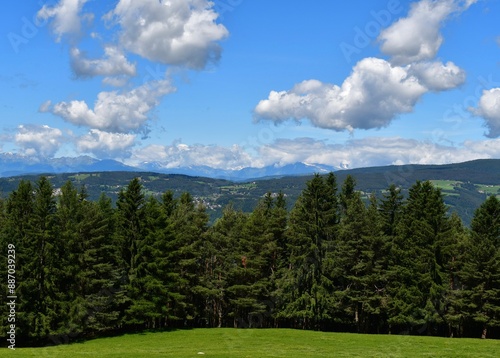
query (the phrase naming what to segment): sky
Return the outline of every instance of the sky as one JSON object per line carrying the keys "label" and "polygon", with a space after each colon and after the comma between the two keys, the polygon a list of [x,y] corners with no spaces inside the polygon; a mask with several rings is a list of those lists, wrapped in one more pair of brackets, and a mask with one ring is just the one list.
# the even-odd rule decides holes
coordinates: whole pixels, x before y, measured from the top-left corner
{"label": "sky", "polygon": [[246,167],[281,166],[297,162],[348,168],[397,164],[446,164],[482,158],[500,158],[500,0],[356,0],[346,1],[316,0],[114,0],[36,0],[4,3],[0,24],[0,155],[13,155],[32,160],[86,155],[100,159],[115,159],[131,166],[153,161],[166,168],[204,165],[221,169],[240,169]]}

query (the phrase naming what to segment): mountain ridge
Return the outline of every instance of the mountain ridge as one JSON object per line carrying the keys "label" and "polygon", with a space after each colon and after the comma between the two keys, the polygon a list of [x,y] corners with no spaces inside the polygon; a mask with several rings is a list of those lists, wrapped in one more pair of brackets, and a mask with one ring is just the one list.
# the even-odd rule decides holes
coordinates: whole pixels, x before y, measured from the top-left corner
{"label": "mountain ridge", "polygon": [[243,181],[265,177],[313,174],[315,172],[326,173],[338,169],[331,166],[298,162],[281,166],[272,165],[261,168],[249,167],[238,169],[220,169],[207,166],[190,166],[169,168],[158,162],[144,162],[136,166],[130,166],[112,159],[97,159],[87,156],[52,158],[35,158],[9,153],[1,153],[0,158],[0,177],[8,177],[28,174],[89,172],[114,171],[128,171],[133,172],[148,171],[165,174],[181,174],[193,176],[200,176],[238,181]]}
{"label": "mountain ridge", "polygon": [[[290,208],[313,175],[281,176],[240,181],[181,174],[165,174],[149,171],[101,171],[103,172],[46,173],[53,184],[55,190],[59,188],[69,179],[78,187],[84,185],[91,199],[96,199],[103,192],[115,200],[120,189],[125,188],[134,177],[140,177],[146,193],[158,196],[171,189],[176,196],[185,191],[190,192],[197,201],[205,204],[213,221],[220,215],[224,206],[231,203],[237,208],[249,212],[267,192],[275,193],[282,191],[286,196]],[[338,170],[334,172],[339,188],[348,175],[352,175],[356,181],[356,189],[361,191],[366,201],[371,193],[381,198],[391,183],[401,188],[403,194],[407,194],[409,188],[417,181],[430,180],[443,191],[445,203],[463,219],[464,223],[469,224],[475,209],[485,200],[487,195],[500,195],[500,159],[481,159],[462,163],[439,165],[421,165],[385,166]],[[39,175],[29,174],[0,179],[0,194],[5,197],[14,190],[22,179],[36,181]]]}

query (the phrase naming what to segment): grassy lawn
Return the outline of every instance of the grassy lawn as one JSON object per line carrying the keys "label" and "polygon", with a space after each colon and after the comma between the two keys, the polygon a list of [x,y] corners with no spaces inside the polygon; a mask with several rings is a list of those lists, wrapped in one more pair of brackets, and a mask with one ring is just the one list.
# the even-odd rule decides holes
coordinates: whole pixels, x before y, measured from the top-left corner
{"label": "grassy lawn", "polygon": [[135,358],[146,357],[232,357],[299,357],[304,358],[329,357],[498,357],[500,350],[500,341],[492,340],[380,335],[365,335],[334,333],[281,329],[257,329],[197,329],[168,332],[127,335],[111,338],[104,338],[75,344],[44,348],[25,349],[19,348],[13,351],[3,347],[0,351],[0,357],[105,357]]}

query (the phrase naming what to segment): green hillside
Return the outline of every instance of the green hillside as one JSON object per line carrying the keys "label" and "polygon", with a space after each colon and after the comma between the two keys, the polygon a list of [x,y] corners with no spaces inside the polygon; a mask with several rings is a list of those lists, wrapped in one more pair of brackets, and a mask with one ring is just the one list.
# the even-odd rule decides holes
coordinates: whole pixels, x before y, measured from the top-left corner
{"label": "green hillside", "polygon": [[[90,195],[90,199],[96,200],[103,191],[115,201],[119,191],[123,188],[135,177],[140,177],[147,194],[159,195],[168,190],[172,190],[177,196],[186,191],[191,193],[196,199],[206,205],[212,221],[221,216],[222,209],[231,202],[235,207],[247,212],[252,210],[260,198],[268,192],[277,193],[281,190],[286,196],[289,207],[291,207],[311,176],[286,177],[262,179],[243,183],[210,178],[140,172],[100,172],[98,173],[86,173],[47,175],[57,191],[68,179],[78,186],[84,185]],[[349,174],[355,177],[358,190],[367,194],[374,193],[379,196],[393,183],[401,187],[404,194],[408,188],[418,180],[422,181],[429,180],[442,189],[445,195],[445,203],[450,207],[450,211],[456,211],[465,223],[469,224],[474,211],[485,199],[487,195],[500,195],[500,158],[445,165],[411,165],[376,167],[345,170],[334,172],[341,183]],[[0,193],[4,196],[16,188],[21,179],[36,180],[36,175],[0,178]]]}

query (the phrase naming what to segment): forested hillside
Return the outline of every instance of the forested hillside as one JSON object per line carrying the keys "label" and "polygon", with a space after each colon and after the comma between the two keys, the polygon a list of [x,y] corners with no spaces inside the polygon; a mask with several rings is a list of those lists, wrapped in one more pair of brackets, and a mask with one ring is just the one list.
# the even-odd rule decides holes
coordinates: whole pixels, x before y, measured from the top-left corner
{"label": "forested hillside", "polygon": [[[158,200],[166,190],[172,190],[176,199],[184,192],[189,192],[197,203],[204,203],[211,223],[222,216],[223,209],[231,202],[235,208],[250,213],[268,191],[276,195],[280,190],[287,199],[288,208],[290,210],[312,176],[298,176],[261,179],[247,182],[236,182],[227,180],[171,174],[161,174],[149,172],[96,172],[85,173],[47,174],[57,195],[61,192],[61,188],[68,180],[78,187],[84,185],[91,201],[96,201],[103,192],[110,197],[114,206],[120,191],[135,177],[139,177],[147,195],[154,195]],[[470,225],[474,212],[489,195],[496,195],[500,197],[500,158],[445,165],[410,165],[375,167],[336,171],[335,174],[341,183],[349,174],[357,178],[356,190],[361,191],[364,202],[368,204],[370,195],[375,194],[380,200],[391,183],[397,185],[403,195],[407,197],[409,189],[415,182],[429,180],[443,191],[445,203],[449,209],[449,213],[457,212],[466,226]],[[6,198],[19,184],[22,179],[34,182],[39,179],[37,174],[16,177],[0,178],[0,196]]]}
{"label": "forested hillside", "polygon": [[[227,205],[221,217],[210,226],[206,208],[186,192],[178,196],[167,190],[159,198],[146,192],[140,180],[135,178],[117,194],[116,207],[105,193],[95,200],[90,200],[84,186],[78,187],[68,180],[56,196],[50,181],[43,176],[34,183],[22,181],[0,205],[0,231],[2,290],[11,294],[6,277],[8,249],[15,250],[15,294],[17,298],[15,321],[19,345],[57,343],[118,332],[183,327],[285,327],[317,330],[448,336],[500,338],[500,201],[491,194],[475,212],[470,228],[465,228],[458,216],[448,214],[442,192],[430,182],[414,182],[405,198],[395,185],[390,185],[379,199],[372,195],[366,205],[352,175],[340,182],[332,172],[329,176],[315,176],[309,180],[290,211],[283,193],[265,195],[249,214]],[[2,316],[7,318],[9,307],[2,304]],[[7,333],[9,323],[4,320],[2,330]]]}

